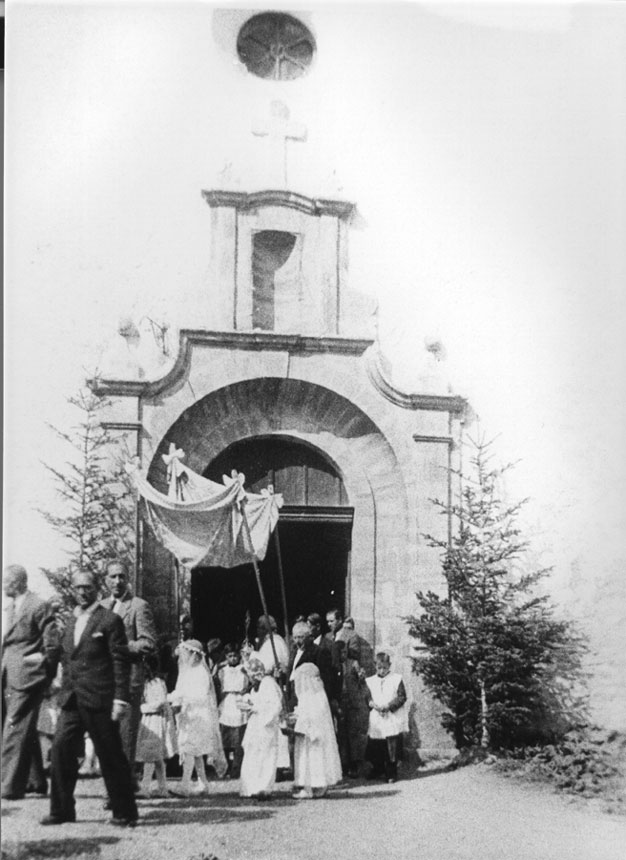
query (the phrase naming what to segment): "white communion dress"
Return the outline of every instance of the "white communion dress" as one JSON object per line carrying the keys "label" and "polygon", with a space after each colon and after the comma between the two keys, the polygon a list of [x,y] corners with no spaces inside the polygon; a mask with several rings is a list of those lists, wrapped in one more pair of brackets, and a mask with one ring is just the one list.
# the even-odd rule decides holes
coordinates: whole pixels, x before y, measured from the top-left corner
{"label": "white communion dress", "polygon": [[301,787],[306,795],[312,797],[316,788],[318,793],[342,780],[342,770],[330,708],[318,667],[311,663],[305,663],[294,671],[294,686],[297,699],[295,730],[294,761],[294,785]]}
{"label": "white communion dress", "polygon": [[182,661],[176,686],[169,698],[172,703],[181,705],[181,709],[176,718],[178,734],[178,751],[181,756],[207,756],[207,763],[213,766],[219,777],[223,776],[227,768],[219,726],[219,719],[215,688],[206,664],[203,659],[191,665]]}

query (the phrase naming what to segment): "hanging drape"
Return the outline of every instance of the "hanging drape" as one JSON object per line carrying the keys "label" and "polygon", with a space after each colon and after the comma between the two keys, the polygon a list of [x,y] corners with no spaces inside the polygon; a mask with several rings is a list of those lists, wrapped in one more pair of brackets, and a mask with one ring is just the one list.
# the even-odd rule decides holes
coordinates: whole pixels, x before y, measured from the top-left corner
{"label": "hanging drape", "polygon": [[278,521],[279,509],[283,503],[282,496],[269,489],[257,494],[244,491],[244,475],[233,473],[233,477],[223,476],[224,484],[218,484],[199,475],[179,462],[184,453],[171,446],[169,455],[163,457],[168,466],[169,494],[164,495],[155,489],[137,467],[129,464],[127,470],[142,499],[144,517],[151,527],[158,541],[170,551],[186,567],[210,566],[230,568],[250,562],[252,556],[243,525],[244,510],[248,524],[254,555],[261,561],[265,556],[270,536]]}

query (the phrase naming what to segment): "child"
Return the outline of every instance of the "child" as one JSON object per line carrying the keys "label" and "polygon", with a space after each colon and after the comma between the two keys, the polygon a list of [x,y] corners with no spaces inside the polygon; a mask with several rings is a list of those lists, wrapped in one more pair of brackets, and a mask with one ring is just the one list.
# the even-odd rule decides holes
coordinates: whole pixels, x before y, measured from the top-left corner
{"label": "child", "polygon": [[405,705],[407,697],[401,675],[390,672],[391,661],[389,655],[380,651],[375,658],[376,675],[365,679],[370,695],[369,699],[370,715],[366,758],[374,765],[369,778],[385,777],[388,783],[396,782],[398,761],[402,756],[402,733],[408,731],[408,720]]}
{"label": "child", "polygon": [[226,772],[226,765],[219,728],[219,720],[214,685],[204,658],[203,646],[198,640],[188,639],[179,644],[177,652],[179,659],[179,671],[175,690],[168,697],[177,712],[178,746],[183,766],[180,794],[188,797],[191,793],[191,781],[194,769],[202,785],[201,793],[207,793],[210,787],[206,774],[203,756],[207,755],[207,762],[214,767],[220,778]]}
{"label": "child", "polygon": [[44,772],[48,773],[50,766],[50,753],[58,719],[59,709],[58,696],[61,686],[61,667],[59,666],[57,673],[44,692],[44,697],[38,714],[37,729],[44,768]]}
{"label": "child", "polygon": [[257,658],[251,656],[246,669],[252,685],[252,690],[248,695],[243,696],[239,706],[249,717],[242,744],[244,753],[241,771],[240,796],[261,799],[270,798],[275,779],[278,759],[279,739],[281,735],[279,723],[283,705],[280,689],[273,676],[265,674],[265,665]]}
{"label": "child", "polygon": [[139,725],[136,752],[136,761],[144,763],[140,797],[151,797],[151,781],[155,771],[158,785],[157,797],[169,797],[166,779],[165,760],[174,756],[177,752],[174,720],[171,707],[167,699],[167,691],[165,681],[157,674],[158,660],[155,654],[144,657],[144,668],[145,678],[141,708],[141,720]]}
{"label": "child", "polygon": [[240,653],[236,644],[228,644],[225,651],[226,665],[219,669],[218,676],[220,691],[219,719],[223,745],[228,764],[227,776],[237,779],[240,775],[241,765],[243,754],[242,741],[246,726],[247,716],[238,706],[244,694],[248,691],[249,685],[248,677],[240,663]]}
{"label": "child", "polygon": [[293,675],[297,706],[295,710],[294,781],[294,798],[299,799],[323,797],[326,793],[328,787],[342,781],[342,770],[330,708],[318,667],[312,663],[306,663],[297,667]]}

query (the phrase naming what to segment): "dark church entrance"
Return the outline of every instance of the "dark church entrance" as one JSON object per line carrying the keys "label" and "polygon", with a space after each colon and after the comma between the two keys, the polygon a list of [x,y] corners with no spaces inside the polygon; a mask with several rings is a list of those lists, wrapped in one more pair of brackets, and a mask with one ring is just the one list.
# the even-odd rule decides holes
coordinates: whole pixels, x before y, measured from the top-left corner
{"label": "dark church entrance", "polygon": [[[297,616],[316,611],[323,615],[331,608],[345,609],[348,595],[352,521],[353,511],[348,505],[342,481],[333,465],[315,449],[302,443],[276,437],[264,437],[235,443],[219,455],[204,472],[205,476],[217,482],[234,468],[246,475],[245,487],[255,493],[272,483],[276,492],[283,494],[285,502],[278,524],[278,538],[286,591],[287,621],[291,625]],[[256,619],[263,613],[252,564],[229,570],[218,568],[199,568],[193,571],[191,587],[191,608],[196,634],[203,641],[217,637],[223,642],[255,637]],[[276,618],[280,632],[285,631],[276,540],[271,539],[266,558],[260,564],[261,576],[270,614]]]}

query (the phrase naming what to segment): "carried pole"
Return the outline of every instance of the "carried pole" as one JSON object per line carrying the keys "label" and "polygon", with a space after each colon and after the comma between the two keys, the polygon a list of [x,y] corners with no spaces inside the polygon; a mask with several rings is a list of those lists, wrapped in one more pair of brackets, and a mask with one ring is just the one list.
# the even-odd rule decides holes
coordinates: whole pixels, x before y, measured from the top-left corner
{"label": "carried pole", "polygon": [[[257,560],[252,542],[251,535],[247,518],[245,511],[245,498],[241,504],[241,509],[244,531],[251,556],[252,563],[254,568],[257,584],[265,618],[269,633],[269,637],[276,668],[280,671],[280,666],[278,658],[264,592],[262,584]],[[283,704],[283,708],[286,713],[289,709],[288,702],[285,690],[280,682],[279,687]]]}
{"label": "carried pole", "polygon": [[274,530],[274,535],[277,557],[279,577],[281,589],[282,606],[283,610],[284,620],[285,640],[290,651],[291,649],[291,644],[289,628],[289,624],[287,610],[286,593],[284,579],[280,544],[278,532],[278,522]]}
{"label": "carried pole", "polygon": [[[180,461],[184,456],[184,452],[171,443],[169,447],[169,454],[161,456],[167,466],[168,492],[168,496],[179,501],[184,501],[184,496],[181,483],[178,478],[178,468]],[[179,560],[175,555],[174,559],[175,587],[176,622],[179,635],[180,635],[180,621],[182,605],[181,596],[181,587],[183,580]]]}
{"label": "carried pole", "polygon": [[178,631],[180,635],[181,600],[180,587],[180,568],[178,559],[174,556],[175,585],[175,595],[176,617],[176,622]]}
{"label": "carried pole", "polygon": [[262,584],[257,560],[252,542],[251,535],[245,509],[245,498],[241,503],[241,509],[244,532],[251,556],[251,561],[253,565],[258,589],[266,622],[268,628],[271,647],[276,667],[280,668],[276,649],[264,591]]}

